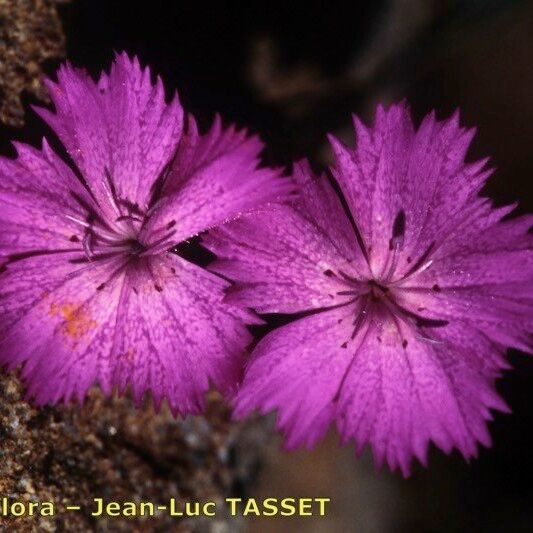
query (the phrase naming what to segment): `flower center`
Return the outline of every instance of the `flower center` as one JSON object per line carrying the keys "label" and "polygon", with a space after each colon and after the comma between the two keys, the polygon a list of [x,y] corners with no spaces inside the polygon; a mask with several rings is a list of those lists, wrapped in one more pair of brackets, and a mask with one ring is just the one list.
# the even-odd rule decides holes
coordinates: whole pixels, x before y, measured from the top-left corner
{"label": "flower center", "polygon": [[380,283],[373,279],[368,281],[368,286],[370,289],[368,293],[372,300],[376,302],[389,295],[389,291],[388,287]]}
{"label": "flower center", "polygon": [[130,254],[135,256],[140,254],[146,250],[146,248],[139,240],[135,239],[130,240],[125,243],[130,245]]}
{"label": "flower center", "polygon": [[86,213],[85,217],[81,218],[67,215],[69,219],[83,228],[83,236],[74,235],[69,239],[73,242],[81,242],[85,253],[85,261],[91,261],[102,258],[106,258],[114,254],[122,254],[128,257],[137,257],[145,255],[155,255],[171,248],[174,243],[174,239],[176,220],[171,220],[166,226],[151,231],[150,235],[141,237],[143,226],[149,214],[136,203],[118,195],[111,174],[108,169],[104,169],[104,179],[102,183],[116,217],[109,219],[103,218],[97,210],[77,195],[73,194],[74,198]]}

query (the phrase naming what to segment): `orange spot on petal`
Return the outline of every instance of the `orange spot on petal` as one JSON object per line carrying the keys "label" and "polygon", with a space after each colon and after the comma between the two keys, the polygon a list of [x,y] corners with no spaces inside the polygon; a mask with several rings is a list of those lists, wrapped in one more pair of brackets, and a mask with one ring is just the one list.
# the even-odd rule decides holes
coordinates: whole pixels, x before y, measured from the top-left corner
{"label": "orange spot on petal", "polygon": [[52,303],[50,307],[50,316],[54,317],[59,316],[64,322],[61,327],[61,331],[67,336],[74,339],[79,339],[85,336],[89,331],[97,326],[97,322],[93,320],[88,312],[82,309],[82,306],[72,303],[68,303],[60,304]]}

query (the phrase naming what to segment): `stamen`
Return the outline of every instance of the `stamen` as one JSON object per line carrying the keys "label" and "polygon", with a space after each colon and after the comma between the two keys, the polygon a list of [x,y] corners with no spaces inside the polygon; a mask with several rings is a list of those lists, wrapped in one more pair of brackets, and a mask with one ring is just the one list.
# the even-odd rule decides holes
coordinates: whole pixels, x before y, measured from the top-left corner
{"label": "stamen", "polygon": [[133,221],[141,223],[143,222],[143,219],[140,218],[130,214],[131,215],[122,215],[116,218],[115,221],[115,222],[119,222],[128,220],[129,221]]}
{"label": "stamen", "polygon": [[389,242],[389,252],[387,255],[380,277],[385,282],[390,281],[396,269],[399,259],[399,251],[403,248],[406,225],[406,218],[404,209],[400,209],[394,219],[391,238]]}
{"label": "stamen", "polygon": [[436,245],[434,240],[428,247],[425,251],[416,262],[403,277],[393,282],[392,285],[404,282],[414,276],[419,274],[424,271],[432,265],[433,260],[426,261]]}
{"label": "stamen", "polygon": [[[394,248],[392,254],[392,260],[388,269],[385,275],[381,278],[386,284],[390,281],[396,269],[398,263],[399,257],[399,252],[401,247],[400,242],[397,241],[393,243]],[[389,253],[386,261],[384,271],[391,255],[391,254]]]}
{"label": "stamen", "polygon": [[392,235],[392,241],[400,241],[400,245],[403,245],[403,242],[405,234],[406,222],[406,218],[405,213],[403,209],[401,209],[396,216],[393,224]]}
{"label": "stamen", "polygon": [[103,188],[107,195],[111,205],[115,210],[120,217],[122,212],[119,206],[115,187],[109,170],[106,166],[104,169],[104,177],[106,178],[101,180]]}
{"label": "stamen", "polygon": [[92,260],[93,252],[91,245],[92,235],[91,231],[87,231],[84,236],[82,242],[86,257],[91,261]]}
{"label": "stamen", "polygon": [[339,273],[345,280],[357,285],[361,283],[362,282],[358,279],[351,276],[350,276],[343,271],[339,269]]}
{"label": "stamen", "polygon": [[166,250],[172,248],[174,243],[170,239],[176,232],[176,230],[172,230],[156,241],[148,246],[145,251],[138,255],[142,256],[149,255],[154,255],[158,253]]}
{"label": "stamen", "polygon": [[367,312],[369,305],[369,298],[365,297],[361,305],[361,310],[356,316],[353,323],[354,327],[351,337],[351,340],[353,340],[359,332],[366,318]]}
{"label": "stamen", "polygon": [[449,321],[442,319],[436,319],[424,317],[403,307],[391,298],[384,298],[382,300],[390,312],[395,316],[402,319],[407,323],[418,328],[438,328],[448,326]]}
{"label": "stamen", "polygon": [[65,215],[65,217],[74,222],[86,228],[90,228],[91,226],[92,225],[87,222],[77,218],[70,215]]}
{"label": "stamen", "polygon": [[99,226],[97,226],[92,223],[80,219],[71,215],[65,215],[66,218],[79,225],[87,229],[92,230],[96,237],[103,239],[107,239],[111,242],[116,242],[119,240],[117,234],[108,231]]}

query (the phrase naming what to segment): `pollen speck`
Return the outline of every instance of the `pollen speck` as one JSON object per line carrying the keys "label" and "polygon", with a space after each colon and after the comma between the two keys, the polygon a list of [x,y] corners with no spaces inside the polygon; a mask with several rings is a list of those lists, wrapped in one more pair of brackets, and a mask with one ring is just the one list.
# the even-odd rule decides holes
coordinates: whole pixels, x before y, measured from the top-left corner
{"label": "pollen speck", "polygon": [[133,363],[135,359],[136,353],[137,353],[135,349],[130,347],[127,351],[122,354],[123,358],[127,360],[129,363]]}
{"label": "pollen speck", "polygon": [[50,307],[50,316],[54,317],[58,316],[61,317],[64,322],[61,327],[61,331],[67,336],[74,339],[80,339],[86,335],[89,331],[97,326],[97,322],[91,318],[91,316],[78,305],[71,303],[58,304],[52,303]]}

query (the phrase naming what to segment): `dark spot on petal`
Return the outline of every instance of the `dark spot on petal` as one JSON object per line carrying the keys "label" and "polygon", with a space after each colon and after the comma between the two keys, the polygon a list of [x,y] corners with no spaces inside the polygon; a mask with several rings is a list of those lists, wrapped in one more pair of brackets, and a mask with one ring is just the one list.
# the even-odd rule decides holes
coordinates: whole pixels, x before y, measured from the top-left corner
{"label": "dark spot on petal", "polygon": [[170,268],[170,269],[173,274],[176,274],[176,269],[173,267]]}
{"label": "dark spot on petal", "polygon": [[339,318],[337,322],[339,323],[337,324],[341,324],[343,320],[342,318],[340,320]]}
{"label": "dark spot on petal", "polygon": [[331,277],[334,276],[334,272],[332,270],[328,269],[323,272],[327,277]]}
{"label": "dark spot on petal", "polygon": [[402,343],[402,347],[405,349],[408,345],[408,341],[404,339]]}
{"label": "dark spot on petal", "polygon": [[438,284],[434,284],[432,288],[433,291],[437,292],[441,292],[441,289],[439,285]]}
{"label": "dark spot on petal", "polygon": [[7,265],[3,264],[1,265],[0,266],[0,273],[3,273],[7,271]]}
{"label": "dark spot on petal", "polygon": [[154,288],[157,290],[155,291],[162,292],[163,290],[163,289],[160,285],[156,284],[155,283]]}
{"label": "dark spot on petal", "polygon": [[438,328],[446,326],[450,323],[446,320],[440,319],[434,319],[419,317],[416,321],[416,325],[420,327]]}
{"label": "dark spot on petal", "polygon": [[406,263],[411,263],[412,259],[411,256],[408,256],[406,260],[408,262]]}
{"label": "dark spot on petal", "polygon": [[404,238],[406,223],[406,218],[404,210],[400,209],[394,220],[392,231],[392,239],[395,240]]}
{"label": "dark spot on petal", "polygon": [[334,295],[330,294],[327,295],[332,299],[334,299]]}
{"label": "dark spot on petal", "polygon": [[69,239],[70,242],[80,242],[80,240],[76,235],[72,235]]}
{"label": "dark spot on petal", "polygon": [[377,339],[379,343],[382,343],[382,339],[379,335],[377,338]]}
{"label": "dark spot on petal", "polygon": [[138,289],[136,287],[132,287],[133,292],[137,295],[138,295]]}
{"label": "dark spot on petal", "polygon": [[347,346],[347,342],[344,342],[341,346],[341,348],[345,348],[346,350]]}
{"label": "dark spot on petal", "polygon": [[176,225],[176,220],[173,220],[171,221],[167,224],[166,229],[170,229]]}
{"label": "dark spot on petal", "polygon": [[100,291],[104,289],[105,285],[105,283],[102,283],[96,287],[96,291]]}
{"label": "dark spot on petal", "polygon": [[418,307],[417,310],[418,311],[420,312],[425,310],[427,308],[423,307]]}

